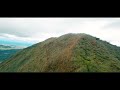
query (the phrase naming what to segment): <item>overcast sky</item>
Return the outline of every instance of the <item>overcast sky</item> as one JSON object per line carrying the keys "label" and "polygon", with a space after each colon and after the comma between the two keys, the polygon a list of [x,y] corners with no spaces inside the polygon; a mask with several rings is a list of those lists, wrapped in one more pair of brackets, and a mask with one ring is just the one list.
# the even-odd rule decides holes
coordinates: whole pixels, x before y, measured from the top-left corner
{"label": "overcast sky", "polygon": [[44,40],[50,37],[55,37],[68,33],[84,33],[92,35],[107,41],[115,45],[120,46],[120,18],[0,18],[0,40],[7,40],[20,42],[24,42],[33,44]]}

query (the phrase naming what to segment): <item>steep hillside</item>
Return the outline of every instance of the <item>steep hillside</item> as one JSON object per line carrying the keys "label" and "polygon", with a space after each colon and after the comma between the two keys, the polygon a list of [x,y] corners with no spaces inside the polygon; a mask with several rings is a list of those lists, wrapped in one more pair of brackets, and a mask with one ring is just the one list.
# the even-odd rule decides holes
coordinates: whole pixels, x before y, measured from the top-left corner
{"label": "steep hillside", "polygon": [[105,41],[103,41],[98,38],[85,34],[75,34],[69,33],[71,34],[66,34],[61,36],[57,38],[50,38],[42,42],[36,44],[30,47],[24,49],[14,55],[8,60],[7,60],[0,64],[0,71],[3,72],[120,72],[120,48]]}

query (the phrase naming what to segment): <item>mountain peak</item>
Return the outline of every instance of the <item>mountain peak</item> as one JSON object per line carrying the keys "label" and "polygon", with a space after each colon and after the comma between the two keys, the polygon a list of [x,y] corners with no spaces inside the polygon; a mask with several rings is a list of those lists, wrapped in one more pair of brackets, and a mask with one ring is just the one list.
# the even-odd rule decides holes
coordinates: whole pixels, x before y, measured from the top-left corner
{"label": "mountain peak", "polygon": [[[118,47],[105,42],[105,41],[100,40],[100,39],[84,33],[69,33],[58,37],[53,37],[46,40],[42,42],[36,44],[30,47],[26,48],[22,50],[18,53],[14,55],[8,60],[0,64],[0,71],[9,72],[115,72],[113,71],[117,72],[120,71],[120,48]],[[6,66],[7,64],[7,68]]]}

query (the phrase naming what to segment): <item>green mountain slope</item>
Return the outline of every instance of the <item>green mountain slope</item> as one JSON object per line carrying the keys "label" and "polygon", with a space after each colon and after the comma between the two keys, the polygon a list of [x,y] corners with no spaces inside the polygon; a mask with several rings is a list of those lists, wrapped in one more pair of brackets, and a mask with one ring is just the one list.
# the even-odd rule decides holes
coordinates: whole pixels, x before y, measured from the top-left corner
{"label": "green mountain slope", "polygon": [[50,38],[42,42],[36,44],[30,47],[24,49],[14,55],[8,60],[7,60],[0,64],[0,71],[3,72],[120,72],[120,48],[105,41],[103,41],[98,38],[85,34],[74,34],[70,33],[72,34],[66,34],[61,36],[57,38]]}

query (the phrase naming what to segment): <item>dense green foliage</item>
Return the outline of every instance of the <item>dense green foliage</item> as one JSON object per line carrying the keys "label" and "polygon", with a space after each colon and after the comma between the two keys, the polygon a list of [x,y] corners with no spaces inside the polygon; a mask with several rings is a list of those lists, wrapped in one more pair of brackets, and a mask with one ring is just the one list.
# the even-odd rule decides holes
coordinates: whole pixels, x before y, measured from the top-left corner
{"label": "dense green foliage", "polygon": [[112,45],[107,42],[100,40],[90,36],[85,36],[85,37],[81,39],[74,50],[74,59],[76,67],[78,67],[78,69],[76,69],[76,72],[84,71],[87,72],[115,72],[120,71],[120,48],[117,47]]}
{"label": "dense green foliage", "polygon": [[103,41],[98,38],[85,34],[68,34],[55,38],[50,38],[42,42],[38,43],[34,45],[24,49],[17,53],[12,56],[12,57],[0,64],[0,71],[3,72],[120,72],[120,48],[105,41]]}

